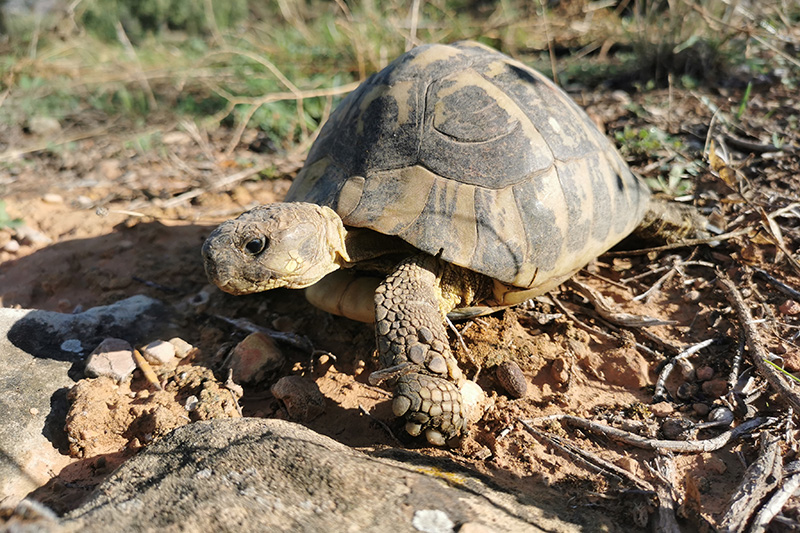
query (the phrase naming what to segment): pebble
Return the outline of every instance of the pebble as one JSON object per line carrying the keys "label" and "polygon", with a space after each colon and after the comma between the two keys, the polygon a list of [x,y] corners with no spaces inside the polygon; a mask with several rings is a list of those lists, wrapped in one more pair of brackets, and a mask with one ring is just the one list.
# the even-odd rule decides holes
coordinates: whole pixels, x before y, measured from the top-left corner
{"label": "pebble", "polygon": [[176,350],[174,345],[169,342],[158,340],[150,343],[144,347],[143,347],[141,352],[144,357],[149,363],[159,365],[164,365],[169,363],[175,359]]}
{"label": "pebble", "polygon": [[735,418],[733,412],[729,409],[725,407],[717,407],[710,412],[708,416],[708,422],[718,422],[726,426],[730,426],[733,422]]}
{"label": "pebble", "polygon": [[283,355],[272,338],[261,332],[257,332],[249,335],[232,350],[228,367],[233,370],[233,379],[240,383],[253,383],[262,380],[267,374],[278,370],[283,366],[285,359]]}
{"label": "pebble", "polygon": [[282,402],[290,418],[300,422],[308,422],[325,412],[325,399],[315,382],[296,375],[282,377],[269,389],[274,397]]}
{"label": "pebble", "polygon": [[664,418],[670,415],[674,412],[674,408],[669,402],[663,401],[650,406],[650,410],[653,414],[655,416],[659,418]]}
{"label": "pebble", "polygon": [[14,253],[18,252],[20,248],[20,242],[14,239],[10,239],[3,247],[3,250],[10,253]]}
{"label": "pebble", "polygon": [[499,383],[508,393],[512,398],[523,398],[527,393],[527,381],[519,366],[514,361],[505,361],[496,368],[496,376]]}
{"label": "pebble", "polygon": [[710,412],[710,408],[708,404],[700,402],[692,404],[693,411],[698,415],[702,417],[706,416]]}
{"label": "pebble", "polygon": [[727,380],[721,379],[715,379],[704,382],[702,385],[702,392],[711,398],[718,398],[722,396],[728,392],[728,385]]}
{"label": "pebble", "polygon": [[94,377],[107,376],[119,382],[128,379],[136,368],[136,365],[133,354],[133,349],[127,341],[115,338],[105,338],[95,349],[88,358],[85,370],[85,374],[89,377]]}
{"label": "pebble", "polygon": [[714,374],[714,369],[709,366],[702,366],[696,370],[696,376],[698,381],[707,381],[713,378]]}
{"label": "pebble", "polygon": [[676,392],[677,397],[682,400],[688,400],[692,398],[699,392],[700,388],[696,383],[690,382],[685,382],[679,386]]}
{"label": "pebble", "polygon": [[61,131],[61,125],[57,119],[47,116],[33,116],[27,120],[27,129],[33,134],[42,136],[55,134]]}
{"label": "pebble", "polygon": [[425,533],[453,533],[455,525],[444,511],[429,509],[425,509],[416,511],[412,519],[412,526],[418,531]]}
{"label": "pebble", "polygon": [[682,418],[668,418],[661,424],[661,430],[665,438],[671,440],[687,440],[692,437],[694,424],[690,421]]}
{"label": "pebble", "polygon": [[563,385],[567,384],[570,379],[570,375],[569,366],[566,359],[562,357],[558,357],[552,361],[551,374],[556,383]]}
{"label": "pebble", "polygon": [[690,303],[696,302],[700,300],[701,296],[700,292],[696,290],[691,290],[684,294],[682,298],[685,302]]}
{"label": "pebble", "polygon": [[21,244],[26,245],[49,244],[53,241],[43,233],[28,226],[23,225],[19,227],[15,228],[15,235],[16,239]]}
{"label": "pebble", "polygon": [[79,353],[83,352],[83,347],[81,341],[78,339],[66,339],[60,346],[60,350],[71,353]]}
{"label": "pebble", "polygon": [[704,462],[706,467],[713,472],[717,474],[724,474],[727,470],[727,465],[718,456],[711,455],[705,458]]}
{"label": "pebble", "polygon": [[58,194],[54,193],[47,193],[42,196],[42,201],[49,204],[60,204],[64,202],[64,200],[62,196]]}
{"label": "pebble", "polygon": [[195,349],[195,347],[183,339],[178,337],[175,337],[167,341],[174,346],[175,350],[175,356],[181,359],[185,358],[192,353]]}
{"label": "pebble", "polygon": [[795,315],[800,314],[800,303],[792,299],[788,299],[780,305],[778,310],[785,315]]}

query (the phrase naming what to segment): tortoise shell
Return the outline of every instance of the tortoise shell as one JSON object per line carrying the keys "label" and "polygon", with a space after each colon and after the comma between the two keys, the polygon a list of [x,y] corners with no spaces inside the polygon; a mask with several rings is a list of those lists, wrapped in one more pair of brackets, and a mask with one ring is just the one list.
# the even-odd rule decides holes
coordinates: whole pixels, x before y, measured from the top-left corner
{"label": "tortoise shell", "polygon": [[286,200],[311,202],[335,209],[346,226],[371,229],[386,235],[394,235],[428,253],[518,288],[552,287],[630,233],[642,220],[649,198],[648,189],[633,175],[610,142],[565,92],[539,73],[501,53],[474,42],[461,42],[451,45],[427,45],[414,48],[365,81],[336,108],[314,144],[304,166],[289,191]]}

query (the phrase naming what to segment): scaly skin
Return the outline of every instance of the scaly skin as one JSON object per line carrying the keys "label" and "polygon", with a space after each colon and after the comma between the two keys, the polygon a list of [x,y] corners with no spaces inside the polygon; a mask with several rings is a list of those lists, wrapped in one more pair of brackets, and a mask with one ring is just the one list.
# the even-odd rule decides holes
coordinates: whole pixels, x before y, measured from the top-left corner
{"label": "scaly skin", "polygon": [[464,378],[450,349],[443,316],[454,306],[455,299],[446,284],[442,286],[442,275],[448,267],[428,254],[419,254],[404,260],[379,286],[375,294],[376,335],[380,362],[383,369],[397,368],[402,375],[395,380],[393,410],[396,415],[405,417],[407,433],[416,436],[424,430],[430,443],[440,445],[448,439],[466,432],[467,422],[461,396],[458,387]]}

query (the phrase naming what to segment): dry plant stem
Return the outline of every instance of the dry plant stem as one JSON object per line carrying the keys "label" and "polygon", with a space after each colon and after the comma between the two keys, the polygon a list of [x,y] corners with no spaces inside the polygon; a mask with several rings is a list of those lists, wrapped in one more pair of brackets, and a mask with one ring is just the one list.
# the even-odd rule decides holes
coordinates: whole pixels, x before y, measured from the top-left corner
{"label": "dry plant stem", "polygon": [[151,366],[138,350],[134,349],[133,352],[134,359],[138,367],[141,369],[143,374],[147,381],[151,383],[157,390],[163,390],[156,374]]}
{"label": "dry plant stem", "polygon": [[388,435],[396,445],[403,446],[401,441],[395,436],[387,424],[371,415],[367,409],[360,404],[358,406],[360,412],[366,416],[371,420],[379,425]]}
{"label": "dry plant stem", "polygon": [[800,292],[775,278],[765,271],[761,269],[756,268],[754,273],[788,296],[800,302]]}
{"label": "dry plant stem", "polygon": [[720,530],[732,533],[739,533],[744,531],[749,520],[767,494],[777,485],[781,477],[782,459],[780,452],[780,440],[765,431],[760,434],[760,453],[758,459],[747,468],[743,479],[736,491],[730,496],[730,507],[720,521]]}
{"label": "dry plant stem", "polygon": [[667,395],[666,386],[666,382],[671,372],[679,361],[687,358],[715,342],[715,339],[709,339],[691,346],[672,358],[663,368],[659,375],[658,379],[655,386],[655,391],[653,401],[656,403],[666,399]]}
{"label": "dry plant stem", "polygon": [[749,533],[762,533],[766,532],[768,526],[790,498],[800,489],[800,474],[795,474],[782,480],[778,488],[769,500],[759,511],[756,515],[749,530]]}
{"label": "dry plant stem", "polygon": [[673,266],[667,273],[662,276],[648,289],[644,292],[633,298],[633,301],[645,300],[648,304],[653,295],[657,293],[663,285],[665,283],[671,280],[677,272],[677,267]]}
{"label": "dry plant stem", "polygon": [[134,64],[136,68],[136,77],[140,85],[147,95],[148,103],[152,110],[158,109],[158,105],[151,87],[143,71],[141,63],[132,44],[129,39],[121,23],[118,20],[115,26],[118,39],[122,43],[129,58]]}
{"label": "dry plant stem", "polygon": [[613,478],[617,480],[624,479],[630,482],[637,487],[648,492],[653,492],[654,488],[650,483],[635,476],[628,471],[610,462],[603,459],[595,454],[582,449],[555,435],[538,430],[522,419],[518,419],[526,431],[539,438],[550,442],[553,446],[587,466],[590,470]]}
{"label": "dry plant stem", "polygon": [[588,299],[601,317],[610,322],[625,327],[640,327],[664,325],[670,325],[676,323],[673,321],[666,321],[642,315],[635,315],[619,311],[613,308],[612,304],[602,295],[599,292],[575,279],[570,279],[566,284]]}
{"label": "dry plant stem", "polygon": [[213,314],[211,316],[228,323],[244,331],[251,332],[261,332],[275,339],[300,350],[314,353],[314,348],[309,339],[303,336],[292,333],[277,331],[254,324],[246,319],[232,319],[221,315]]}
{"label": "dry plant stem", "polygon": [[702,244],[706,244],[723,241],[754,232],[749,228],[742,229],[712,237],[697,239],[690,239],[675,243],[654,247],[641,249],[616,251],[607,252],[603,255],[610,257],[622,257],[647,254],[653,252],[658,252],[694,246]]}
{"label": "dry plant stem", "polygon": [[676,485],[674,460],[669,456],[662,456],[655,459],[655,467],[648,467],[658,480],[656,484],[655,489],[658,499],[658,520],[653,529],[658,533],[682,533],[677,521],[675,512],[676,504],[674,493],[674,488]]}
{"label": "dry plant stem", "polygon": [[250,168],[224,177],[218,180],[208,188],[199,188],[188,191],[161,203],[160,207],[164,209],[170,208],[201,195],[206,192],[224,189],[234,184],[244,180],[269,168],[269,164],[263,166]]}
{"label": "dry plant stem", "polygon": [[744,352],[745,340],[744,336],[741,335],[736,352],[731,363],[731,371],[728,380],[729,390],[734,390],[738,381]]}
{"label": "dry plant stem", "polygon": [[788,402],[795,411],[800,411],[800,396],[790,381],[780,371],[768,363],[769,359],[767,350],[765,349],[759,333],[754,323],[752,315],[736,286],[728,277],[720,274],[717,280],[717,284],[723,291],[737,315],[746,340],[747,346],[757,372]]}
{"label": "dry plant stem", "polygon": [[[567,304],[559,300],[550,292],[550,297],[556,306],[570,319],[581,328],[603,340],[619,343],[620,342],[620,338],[614,335],[609,334],[578,319],[572,311],[567,308]],[[637,342],[635,345],[636,349],[646,354],[650,357],[656,358],[660,358],[661,356],[649,348]]]}
{"label": "dry plant stem", "polygon": [[656,439],[651,439],[579,417],[568,415],[551,415],[531,420],[530,422],[542,422],[555,420],[564,422],[571,426],[608,437],[615,440],[640,448],[664,452],[691,453],[708,452],[718,450],[733,440],[752,431],[765,424],[773,421],[773,419],[762,417],[754,418],[743,423],[734,429],[723,433],[716,437],[704,440],[694,440],[680,441]]}

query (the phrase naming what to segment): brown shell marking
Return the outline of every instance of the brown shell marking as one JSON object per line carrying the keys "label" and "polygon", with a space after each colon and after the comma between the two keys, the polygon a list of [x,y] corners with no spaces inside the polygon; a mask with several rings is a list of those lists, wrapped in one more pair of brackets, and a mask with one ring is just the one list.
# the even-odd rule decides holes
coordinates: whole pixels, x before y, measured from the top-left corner
{"label": "brown shell marking", "polygon": [[429,45],[415,48],[369,79],[342,101],[323,130],[287,196],[287,201],[309,201],[334,208],[348,226],[369,228],[385,234],[397,235],[419,249],[513,286],[545,290],[615,244],[639,224],[650,196],[645,186],[633,175],[607,139],[568,95],[539,73],[502,54],[473,42],[450,45]]}

